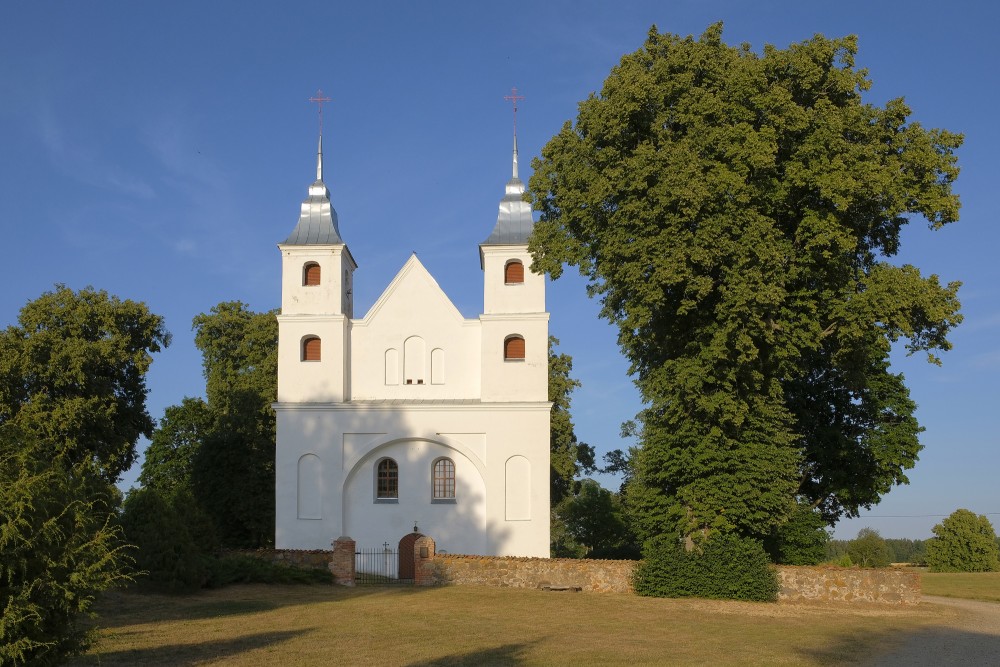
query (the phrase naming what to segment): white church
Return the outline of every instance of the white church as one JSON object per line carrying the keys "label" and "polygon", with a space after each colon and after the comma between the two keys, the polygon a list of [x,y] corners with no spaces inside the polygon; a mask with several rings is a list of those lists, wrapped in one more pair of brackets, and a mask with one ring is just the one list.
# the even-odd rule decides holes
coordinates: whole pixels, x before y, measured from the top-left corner
{"label": "white church", "polygon": [[479,247],[484,296],[483,313],[469,320],[460,313],[414,253],[363,317],[355,318],[353,298],[354,272],[359,266],[345,242],[323,178],[322,136],[319,145],[316,180],[309,188],[297,226],[279,247],[282,258],[282,293],[279,335],[276,459],[276,548],[323,549],[339,536],[350,536],[361,549],[394,545],[415,527],[435,539],[438,549],[452,553],[548,557],[549,553],[549,404],[547,394],[548,313],[545,302],[545,277],[531,272],[526,242],[533,225],[530,205],[522,200],[525,184],[519,179],[515,132],[512,178],[508,181],[495,226]]}

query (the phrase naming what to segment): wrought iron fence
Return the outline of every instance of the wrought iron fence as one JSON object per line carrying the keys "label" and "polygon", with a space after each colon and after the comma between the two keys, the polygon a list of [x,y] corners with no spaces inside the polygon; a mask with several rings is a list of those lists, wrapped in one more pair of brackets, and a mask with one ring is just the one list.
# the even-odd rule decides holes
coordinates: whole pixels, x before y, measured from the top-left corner
{"label": "wrought iron fence", "polygon": [[380,548],[362,549],[355,552],[355,583],[359,585],[412,585],[413,579],[400,579],[399,556],[398,551],[391,548],[387,542]]}

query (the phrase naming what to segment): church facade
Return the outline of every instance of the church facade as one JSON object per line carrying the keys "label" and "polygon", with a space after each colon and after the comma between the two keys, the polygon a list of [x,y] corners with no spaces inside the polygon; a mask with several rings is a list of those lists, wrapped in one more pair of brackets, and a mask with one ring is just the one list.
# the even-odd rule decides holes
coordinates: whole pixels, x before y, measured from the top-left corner
{"label": "church facade", "polygon": [[549,417],[547,357],[548,325],[544,277],[531,272],[526,240],[533,226],[530,205],[521,200],[525,184],[518,178],[516,136],[512,171],[493,231],[479,247],[484,297],[483,313],[469,320],[460,313],[414,253],[365,315],[355,319],[352,284],[358,265],[341,235],[338,218],[322,176],[322,138],[317,158],[317,177],[302,205],[298,225],[279,247],[282,264],[277,403],[275,547],[295,549],[326,549],[337,536],[350,536],[362,549],[394,545],[415,527],[435,539],[439,549],[452,553],[548,557],[549,553]]}

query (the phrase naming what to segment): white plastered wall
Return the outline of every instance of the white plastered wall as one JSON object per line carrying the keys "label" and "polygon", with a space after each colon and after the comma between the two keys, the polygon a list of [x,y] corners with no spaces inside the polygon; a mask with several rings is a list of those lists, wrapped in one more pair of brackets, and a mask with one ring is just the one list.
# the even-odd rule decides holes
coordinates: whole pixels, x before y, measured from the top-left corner
{"label": "white plastered wall", "polygon": [[[492,555],[547,556],[549,549],[549,475],[548,446],[549,404],[509,404],[502,406],[427,404],[394,409],[382,403],[327,409],[277,404],[279,445],[276,463],[276,547],[304,549],[325,548],[338,536],[346,533],[366,548],[380,547],[386,542],[393,545],[417,523],[421,532],[433,536],[441,548],[450,552]],[[310,453],[322,468],[320,518],[299,518],[299,459]],[[431,497],[431,462],[442,455],[456,462],[457,495],[455,504],[434,504]],[[378,502],[375,496],[375,465],[388,455],[399,465],[400,495],[397,503]],[[509,477],[507,461],[516,455],[530,462],[530,476]],[[516,497],[514,508],[530,507],[528,516],[519,509],[511,514],[508,493]]]}

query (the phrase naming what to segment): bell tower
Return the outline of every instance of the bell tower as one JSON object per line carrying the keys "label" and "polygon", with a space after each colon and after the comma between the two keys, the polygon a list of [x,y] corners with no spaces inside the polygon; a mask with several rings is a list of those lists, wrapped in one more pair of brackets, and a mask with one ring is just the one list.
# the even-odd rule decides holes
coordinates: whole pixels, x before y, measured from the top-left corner
{"label": "bell tower", "polygon": [[528,252],[527,242],[534,225],[530,203],[524,201],[525,185],[519,178],[516,126],[517,101],[523,99],[514,87],[511,95],[504,97],[514,105],[514,123],[512,173],[499,207],[498,219],[491,234],[480,246],[481,267],[484,274],[484,309],[480,319],[482,326],[482,400],[503,402],[516,401],[546,401],[548,396],[548,315],[545,304],[545,277],[531,271],[531,257]]}
{"label": "bell tower", "polygon": [[316,179],[302,204],[298,223],[286,240],[278,245],[282,258],[282,287],[281,312],[279,316],[278,402],[298,402],[315,403],[348,401],[350,396],[349,341],[350,320],[353,316],[353,274],[357,265],[339,231],[338,216],[330,201],[330,194],[323,180],[323,144],[320,132],[317,156]]}

